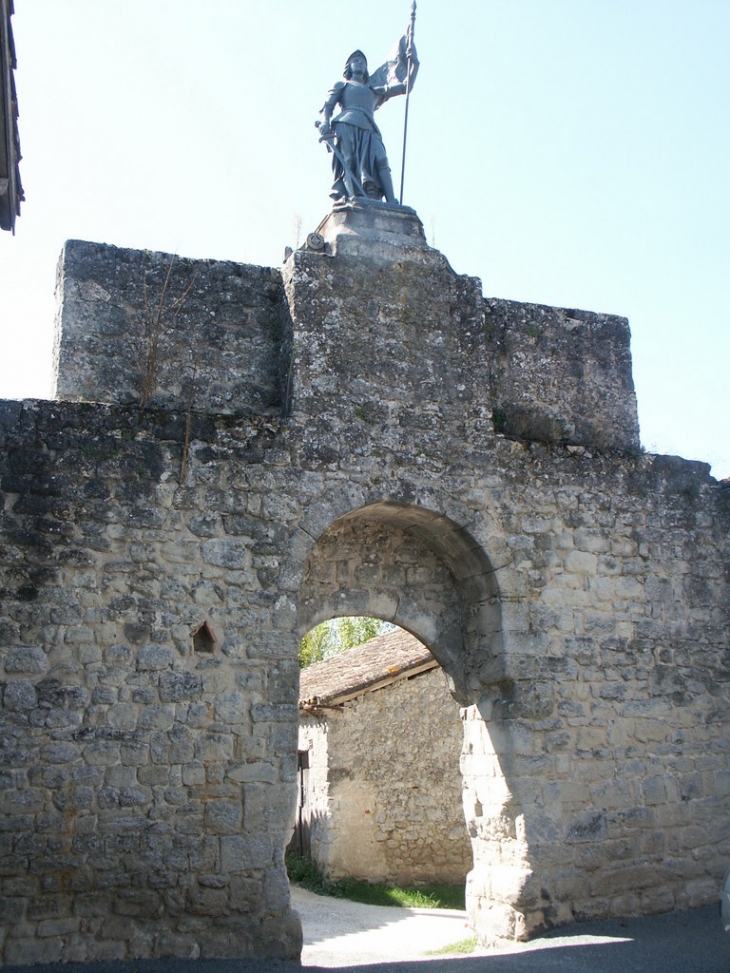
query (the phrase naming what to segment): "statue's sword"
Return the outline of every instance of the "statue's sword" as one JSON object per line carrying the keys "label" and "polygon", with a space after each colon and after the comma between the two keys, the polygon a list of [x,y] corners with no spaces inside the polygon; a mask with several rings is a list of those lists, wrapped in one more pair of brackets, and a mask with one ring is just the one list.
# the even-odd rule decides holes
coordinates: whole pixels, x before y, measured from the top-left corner
{"label": "statue's sword", "polygon": [[[324,142],[327,148],[335,157],[343,168],[343,179],[350,198],[365,195],[360,181],[349,167],[334,141],[335,137],[334,133],[320,136],[319,142]],[[318,121],[314,125],[319,129],[321,127],[322,122]]]}

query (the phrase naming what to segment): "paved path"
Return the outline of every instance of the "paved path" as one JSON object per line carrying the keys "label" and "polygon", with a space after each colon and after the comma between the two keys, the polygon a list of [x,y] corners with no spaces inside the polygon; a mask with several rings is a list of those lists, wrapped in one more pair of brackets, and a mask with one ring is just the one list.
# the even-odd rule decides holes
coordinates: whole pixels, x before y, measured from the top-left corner
{"label": "paved path", "polygon": [[687,912],[640,919],[618,920],[580,924],[533,941],[498,950],[480,950],[466,957],[448,956],[430,957],[425,953],[467,938],[470,934],[465,913],[369,906],[320,896],[293,887],[293,905],[302,918],[305,944],[302,959],[303,966],[347,969],[369,967],[376,973],[431,973],[594,973],[730,973],[730,939],[723,934],[716,906]]}
{"label": "paved path", "polygon": [[381,963],[387,961],[424,959],[424,954],[466,939],[472,935],[465,912],[453,910],[407,909],[365,905],[345,900],[316,895],[297,887],[292,887],[292,906],[301,916],[304,935],[303,966],[338,967]]}

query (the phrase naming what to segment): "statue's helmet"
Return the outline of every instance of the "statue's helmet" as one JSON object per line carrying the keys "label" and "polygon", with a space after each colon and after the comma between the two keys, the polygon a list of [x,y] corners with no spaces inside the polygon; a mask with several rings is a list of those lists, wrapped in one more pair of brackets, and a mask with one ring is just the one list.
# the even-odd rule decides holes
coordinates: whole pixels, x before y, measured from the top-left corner
{"label": "statue's helmet", "polygon": [[350,79],[352,74],[350,66],[351,62],[355,57],[359,57],[363,59],[366,66],[365,75],[367,80],[369,76],[367,70],[367,59],[365,55],[361,50],[357,49],[350,54],[347,58],[343,75],[346,79]]}

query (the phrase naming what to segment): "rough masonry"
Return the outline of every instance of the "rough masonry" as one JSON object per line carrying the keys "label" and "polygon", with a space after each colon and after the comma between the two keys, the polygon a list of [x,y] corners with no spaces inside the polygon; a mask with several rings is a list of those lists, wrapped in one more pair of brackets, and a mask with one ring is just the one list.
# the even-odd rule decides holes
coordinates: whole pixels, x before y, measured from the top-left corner
{"label": "rough masonry", "polygon": [[469,911],[481,942],[525,937],[543,928],[591,917],[659,912],[712,902],[730,855],[729,619],[730,513],[727,492],[701,463],[643,453],[639,446],[627,324],[622,318],[483,298],[479,280],[455,275],[442,255],[427,247],[415,214],[354,205],[337,212],[277,271],[69,242],[59,265],[58,401],[3,402],[0,412],[0,646],[1,953],[4,964],[156,956],[299,956],[301,936],[282,861],[295,810],[298,639],[312,625],[338,614],[366,614],[398,623],[426,644],[445,671],[462,712],[464,809],[474,859],[467,886]]}

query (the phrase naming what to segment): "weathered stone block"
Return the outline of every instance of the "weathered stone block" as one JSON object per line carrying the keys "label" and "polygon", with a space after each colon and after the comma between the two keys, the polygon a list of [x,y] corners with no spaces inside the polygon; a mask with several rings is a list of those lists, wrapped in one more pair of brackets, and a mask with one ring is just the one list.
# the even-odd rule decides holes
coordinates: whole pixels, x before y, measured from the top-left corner
{"label": "weathered stone block", "polygon": [[135,890],[130,890],[119,891],[114,898],[113,912],[122,916],[147,918],[156,916],[161,905],[161,899],[158,893],[153,891]]}
{"label": "weathered stone block", "polygon": [[193,914],[210,916],[215,917],[227,914],[228,904],[228,893],[226,889],[203,888],[190,891],[190,906]]}
{"label": "weathered stone block", "polygon": [[36,691],[32,683],[25,681],[19,681],[7,684],[4,689],[3,696],[3,705],[6,710],[11,711],[26,712],[35,708],[37,704],[37,698]]}
{"label": "weathered stone block", "polygon": [[239,835],[234,836],[225,836],[220,839],[221,859],[221,868],[232,875],[254,869],[266,868],[272,863],[272,849],[271,838],[267,835],[254,835],[250,837]]}
{"label": "weathered stone block", "polygon": [[249,698],[241,692],[230,691],[228,692],[220,693],[217,697],[215,705],[215,717],[222,722],[231,725],[246,723],[248,722],[249,709]]}
{"label": "weathered stone block", "polygon": [[62,955],[62,942],[54,939],[19,939],[10,938],[5,945],[5,957],[8,965],[26,966],[36,964],[60,963]]}
{"label": "weathered stone block", "polygon": [[220,801],[206,802],[204,823],[207,833],[212,834],[230,835],[240,832],[242,819],[242,803],[235,803]]}
{"label": "weathered stone block", "polygon": [[168,668],[172,663],[174,658],[173,651],[169,646],[151,645],[141,647],[137,654],[136,667],[139,671],[150,670],[163,670]]}
{"label": "weathered stone block", "polygon": [[5,658],[4,668],[6,673],[39,673],[45,671],[48,665],[48,659],[43,649],[36,647],[16,647],[8,652]]}

